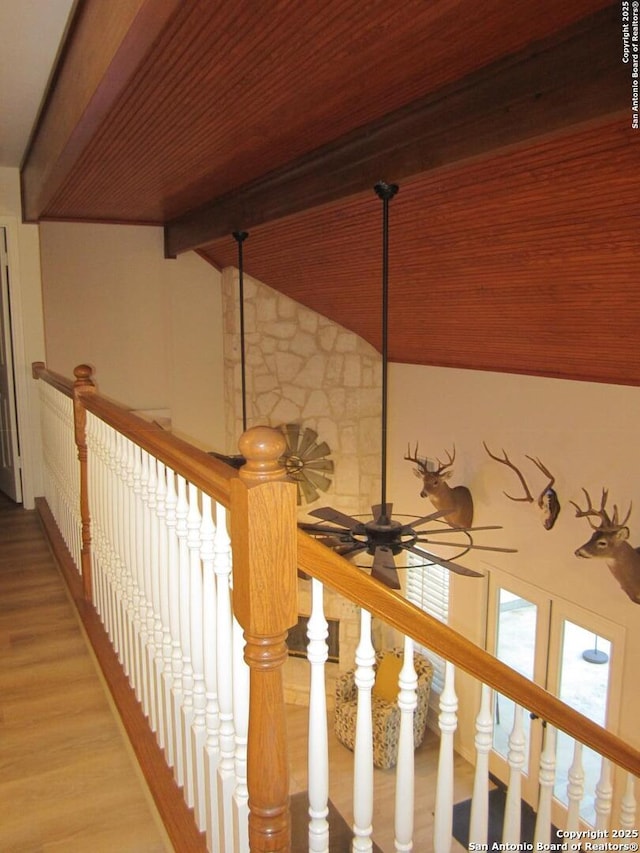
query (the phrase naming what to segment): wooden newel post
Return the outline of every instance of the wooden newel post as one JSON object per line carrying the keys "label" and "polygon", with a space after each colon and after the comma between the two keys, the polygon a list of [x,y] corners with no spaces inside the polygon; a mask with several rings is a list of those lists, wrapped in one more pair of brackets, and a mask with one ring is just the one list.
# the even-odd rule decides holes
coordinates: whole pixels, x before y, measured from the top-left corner
{"label": "wooden newel post", "polygon": [[251,852],[290,851],[289,772],[282,667],[287,658],[286,633],[298,620],[296,539],[296,485],[286,481],[286,473],[279,460],[286,447],[280,431],[265,427],[255,427],[244,433],[239,442],[240,449],[247,462],[232,485],[231,525],[233,556],[233,598],[235,615],[244,631],[246,661],[250,668],[250,721],[248,739],[249,841]]}
{"label": "wooden newel post", "polygon": [[77,366],[74,370],[75,379],[73,401],[75,438],[80,468],[80,503],[81,525],[81,567],[84,599],[92,603],[91,535],[91,525],[88,490],[88,459],[86,437],[86,410],[83,405],[81,398],[83,394],[95,392],[95,386],[92,376],[93,371],[91,367],[85,364]]}

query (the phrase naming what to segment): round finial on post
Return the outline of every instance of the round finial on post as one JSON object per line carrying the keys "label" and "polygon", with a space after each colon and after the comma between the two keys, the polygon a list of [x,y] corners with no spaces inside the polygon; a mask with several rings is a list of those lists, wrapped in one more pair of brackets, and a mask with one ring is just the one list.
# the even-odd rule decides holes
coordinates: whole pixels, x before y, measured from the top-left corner
{"label": "round finial on post", "polygon": [[93,378],[93,369],[90,365],[84,364],[80,364],[74,368],[75,383],[75,387],[80,388],[94,387],[95,385]]}
{"label": "round finial on post", "polygon": [[243,480],[256,483],[286,479],[286,470],[281,460],[286,448],[286,443],[284,437],[280,431],[274,428],[263,426],[257,426],[249,429],[240,437],[239,444],[240,451],[246,460],[246,464],[240,469],[240,476]]}

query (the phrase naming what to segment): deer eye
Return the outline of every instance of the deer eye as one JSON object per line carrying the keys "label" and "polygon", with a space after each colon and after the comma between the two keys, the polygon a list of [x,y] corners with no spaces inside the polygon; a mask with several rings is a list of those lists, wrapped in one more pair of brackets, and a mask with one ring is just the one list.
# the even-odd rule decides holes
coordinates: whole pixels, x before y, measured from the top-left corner
{"label": "deer eye", "polygon": [[599,539],[597,542],[597,546],[600,548],[606,548],[607,546],[607,540],[605,539]]}

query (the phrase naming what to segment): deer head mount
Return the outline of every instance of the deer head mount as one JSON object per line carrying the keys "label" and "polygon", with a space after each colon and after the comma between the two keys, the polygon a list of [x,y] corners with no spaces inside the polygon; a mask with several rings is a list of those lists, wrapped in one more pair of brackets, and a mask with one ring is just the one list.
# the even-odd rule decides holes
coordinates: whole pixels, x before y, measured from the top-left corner
{"label": "deer head mount", "polygon": [[541,512],[543,525],[549,531],[554,525],[561,508],[557,494],[553,487],[556,478],[548,470],[539,459],[527,455],[526,458],[533,462],[537,467],[549,480],[536,501],[531,493],[524,477],[520,470],[509,460],[506,451],[502,450],[502,458],[490,452],[485,442],[482,443],[488,455],[494,460],[511,468],[517,475],[524,489],[524,495],[520,497],[515,497],[503,491],[504,495],[512,501],[536,503]]}
{"label": "deer head mount", "polygon": [[455,445],[451,454],[447,451],[448,461],[443,463],[437,458],[438,468],[433,471],[429,470],[427,457],[418,456],[418,443],[412,456],[409,445],[407,454],[404,459],[415,463],[414,475],[423,480],[423,487],[420,493],[421,497],[429,498],[436,509],[445,514],[441,517],[453,527],[471,527],[473,519],[473,502],[471,493],[466,486],[460,485],[451,488],[446,481],[451,477],[453,472],[451,467],[455,459]]}
{"label": "deer head mount", "polygon": [[[590,539],[575,551],[575,556],[583,558],[604,558],[612,574],[628,597],[635,603],[640,603],[640,552],[628,543],[629,529],[626,525],[631,513],[631,504],[626,515],[622,521],[618,520],[618,507],[614,505],[612,518],[605,510],[608,494],[607,490],[603,489],[599,510],[594,508],[587,490],[583,488],[587,504],[584,510],[575,502],[571,501],[576,510],[576,517],[586,517],[594,531]],[[592,518],[600,519],[599,526],[593,523]]]}

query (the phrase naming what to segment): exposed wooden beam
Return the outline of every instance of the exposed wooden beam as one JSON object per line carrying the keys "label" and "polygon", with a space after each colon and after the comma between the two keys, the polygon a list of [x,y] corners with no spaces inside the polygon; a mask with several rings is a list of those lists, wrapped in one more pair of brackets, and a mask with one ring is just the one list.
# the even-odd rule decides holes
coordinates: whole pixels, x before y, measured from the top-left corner
{"label": "exposed wooden beam", "polygon": [[74,168],[87,143],[96,132],[102,120],[117,101],[164,27],[181,5],[181,0],[110,0],[106,4],[101,0],[80,0],[53,78],[23,161],[21,173],[24,217],[26,221],[36,221]]}
{"label": "exposed wooden beam", "polygon": [[165,228],[165,248],[168,258],[202,246],[239,228],[250,228],[369,189],[378,179],[397,180],[478,157],[577,125],[612,116],[630,108],[630,83],[627,70],[620,58],[620,25],[617,5],[611,6],[526,49],[486,67],[449,86],[360,129],[196,210],[170,221]]}

